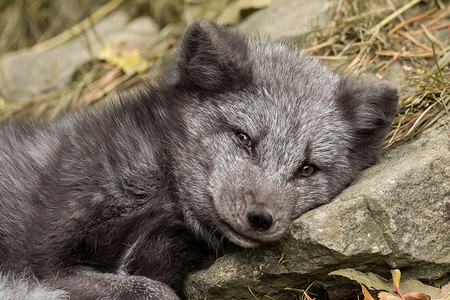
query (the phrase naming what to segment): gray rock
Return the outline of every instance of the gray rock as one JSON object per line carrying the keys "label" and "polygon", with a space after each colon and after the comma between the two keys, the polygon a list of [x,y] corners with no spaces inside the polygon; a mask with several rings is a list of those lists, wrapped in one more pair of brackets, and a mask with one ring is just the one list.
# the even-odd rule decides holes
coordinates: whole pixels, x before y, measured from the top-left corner
{"label": "gray rock", "polygon": [[318,279],[322,282],[334,279],[327,275],[330,271],[349,267],[385,275],[391,268],[401,268],[403,275],[428,280],[443,277],[450,269],[450,144],[446,128],[442,127],[423,134],[419,138],[399,146],[387,152],[378,164],[364,171],[355,182],[332,202],[307,213],[295,221],[286,235],[279,243],[252,250],[245,250],[221,257],[208,269],[192,274],[187,281],[186,289],[189,299],[254,299],[250,293],[248,287],[260,298],[266,294],[278,299],[292,299],[292,295],[282,291],[286,287],[297,288]]}
{"label": "gray rock", "polygon": [[239,29],[248,34],[255,35],[259,35],[276,39],[287,39],[296,38],[304,33],[309,31],[318,25],[322,25],[331,20],[335,10],[338,1],[334,0],[278,0],[268,7],[252,14],[239,25]]}
{"label": "gray rock", "polygon": [[11,98],[18,99],[24,96],[29,96],[55,86],[68,80],[73,73],[78,67],[96,57],[103,47],[104,43],[108,44],[114,41],[126,41],[136,43],[144,43],[156,35],[159,31],[158,26],[149,18],[140,18],[128,23],[129,17],[123,12],[118,11],[99,21],[94,27],[98,35],[93,34],[92,29],[88,29],[85,33],[57,47],[42,51],[39,47],[34,47],[7,54],[0,58],[0,67],[5,78],[0,79],[0,89]]}

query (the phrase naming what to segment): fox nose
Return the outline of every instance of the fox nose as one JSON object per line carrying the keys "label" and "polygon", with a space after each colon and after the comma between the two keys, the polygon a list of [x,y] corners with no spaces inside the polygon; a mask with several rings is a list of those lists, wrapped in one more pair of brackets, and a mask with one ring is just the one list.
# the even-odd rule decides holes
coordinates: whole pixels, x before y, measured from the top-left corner
{"label": "fox nose", "polygon": [[254,230],[261,231],[265,231],[269,229],[272,225],[273,219],[272,217],[266,210],[257,208],[247,213],[247,219],[250,225]]}

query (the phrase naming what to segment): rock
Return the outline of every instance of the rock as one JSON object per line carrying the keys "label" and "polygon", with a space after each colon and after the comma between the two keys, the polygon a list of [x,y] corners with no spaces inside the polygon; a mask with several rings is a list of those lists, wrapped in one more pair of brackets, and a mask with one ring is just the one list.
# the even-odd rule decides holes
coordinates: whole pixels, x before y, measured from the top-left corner
{"label": "rock", "polygon": [[268,295],[277,299],[292,299],[292,294],[283,291],[284,287],[305,288],[314,280],[324,282],[336,280],[327,274],[332,271],[349,267],[386,275],[390,269],[399,268],[405,276],[426,280],[438,279],[446,274],[450,268],[450,144],[445,126],[422,135],[417,139],[406,143],[388,151],[379,163],[363,172],[355,182],[331,203],[306,213],[294,222],[285,236],[279,243],[252,250],[245,250],[220,257],[209,269],[192,274],[186,284],[187,299],[254,299],[248,290],[249,286],[258,298]]}
{"label": "rock", "polygon": [[96,56],[103,47],[103,43],[107,44],[116,41],[126,41],[136,43],[143,43],[158,34],[159,30],[157,25],[149,18],[140,18],[128,23],[129,17],[123,12],[118,11],[99,21],[94,28],[98,34],[93,34],[92,29],[88,29],[86,33],[74,38],[60,46],[43,51],[38,47],[34,47],[7,54],[0,58],[0,68],[3,72],[5,79],[0,81],[0,88],[5,94],[14,99],[18,99],[24,96],[29,96],[55,86],[63,82],[67,81],[76,69],[83,64],[91,60],[92,56]]}
{"label": "rock", "polygon": [[325,24],[332,18],[338,1],[332,0],[317,0],[313,1],[305,0],[278,0],[268,7],[252,14],[239,25],[239,29],[248,34],[255,35],[259,35],[276,39],[288,39],[295,38],[311,30],[316,26]]}

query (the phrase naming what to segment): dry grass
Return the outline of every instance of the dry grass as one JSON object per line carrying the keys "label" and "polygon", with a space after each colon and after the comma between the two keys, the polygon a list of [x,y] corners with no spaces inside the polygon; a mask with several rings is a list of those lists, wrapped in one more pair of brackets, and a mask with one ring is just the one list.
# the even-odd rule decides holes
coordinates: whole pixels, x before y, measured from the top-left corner
{"label": "dry grass", "polygon": [[[364,1],[360,1],[360,7],[351,1],[340,0],[334,20],[322,29],[308,34],[308,43],[316,45],[306,49],[310,54],[326,61],[330,61],[334,68],[343,72],[358,75],[370,73],[381,79],[386,77],[395,62],[409,74],[406,78],[402,79],[400,84],[402,93],[399,105],[399,113],[385,142],[385,149],[394,146],[412,138],[425,129],[439,122],[448,128],[449,118],[450,57],[449,34],[450,24],[449,20],[450,8],[439,2],[430,2],[425,5],[416,0],[410,1],[397,9],[389,9],[390,0],[386,1],[387,7],[369,4]],[[405,18],[401,15],[409,12]]]}
{"label": "dry grass", "polygon": [[[47,120],[52,119],[61,114],[73,109],[94,104],[105,99],[107,95],[114,91],[122,91],[143,83],[143,81],[151,81],[155,79],[157,73],[162,60],[166,57],[172,55],[175,50],[174,44],[175,40],[171,38],[158,40],[158,42],[148,47],[140,48],[140,52],[143,58],[149,62],[144,74],[136,72],[126,73],[118,66],[109,64],[103,60],[95,59],[87,64],[80,67],[74,75],[69,83],[32,96],[28,98],[18,100],[14,99],[10,99],[0,91],[0,121],[20,119],[26,119],[31,120],[36,119]],[[5,99],[2,106],[2,97]]]}
{"label": "dry grass", "polygon": [[0,55],[5,52],[14,51],[23,48],[32,46],[37,43],[44,41],[56,35],[78,23],[80,19],[87,17],[100,6],[109,1],[107,0],[101,0],[93,1],[87,5],[84,0],[66,1],[36,0],[15,0],[11,1],[0,1]]}
{"label": "dry grass", "polygon": [[[388,148],[412,138],[420,132],[437,123],[447,126],[449,122],[450,48],[448,44],[450,24],[450,9],[440,1],[428,1],[421,3],[417,0],[408,1],[404,6],[395,8],[390,1],[364,1],[340,0],[333,21],[326,26],[304,35],[309,53],[329,63],[334,69],[356,75],[373,74],[379,78],[386,78],[393,67],[400,66],[409,75],[401,81],[401,96],[399,113],[384,146]],[[181,33],[186,21],[192,16],[192,8],[188,1],[176,0],[177,7],[172,2],[162,1],[148,9],[165,26],[161,32],[161,40],[154,44],[139,49],[141,56],[149,62],[145,74],[123,72],[118,66],[111,65],[100,59],[94,59],[89,64],[79,68],[70,83],[20,101],[9,97],[7,91],[0,91],[0,121],[20,118],[33,119],[50,119],[65,111],[82,106],[91,105],[105,98],[107,94],[116,89],[122,90],[141,83],[145,75],[147,81],[154,78],[157,65],[168,56],[172,55],[179,42]],[[88,12],[68,16],[60,14],[64,9],[58,6],[59,1],[37,0],[19,0],[0,4],[0,25],[4,27],[0,35],[0,54],[8,50],[13,50],[40,42],[36,47],[53,47],[82,32],[107,13],[130,2],[126,0],[97,1],[97,6],[91,5]],[[54,20],[50,25],[38,18],[38,13],[45,4],[49,14],[54,13]],[[16,33],[12,39],[10,32],[13,27]],[[196,6],[197,15],[202,11]],[[143,13],[135,9],[134,14]],[[210,0],[205,5],[212,5]]]}

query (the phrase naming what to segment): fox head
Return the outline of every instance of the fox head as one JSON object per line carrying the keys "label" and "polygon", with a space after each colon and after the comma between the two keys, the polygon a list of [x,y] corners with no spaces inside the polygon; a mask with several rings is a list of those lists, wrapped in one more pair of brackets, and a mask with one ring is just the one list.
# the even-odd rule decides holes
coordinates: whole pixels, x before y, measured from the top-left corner
{"label": "fox head", "polygon": [[249,38],[205,20],[197,20],[189,26],[184,36],[167,84],[176,91],[181,128],[176,144],[169,150],[175,162],[172,167],[177,191],[186,221],[197,235],[211,242],[220,233],[239,246],[252,247],[279,239],[293,220],[311,209],[329,202],[348,185],[360,171],[374,163],[396,111],[398,98],[397,88],[388,81],[359,82],[331,71],[317,61],[282,43]]}

